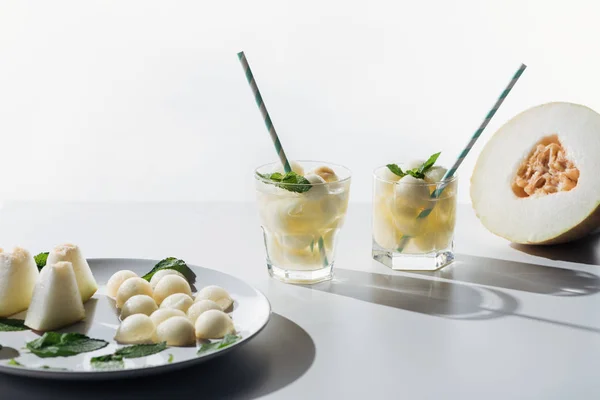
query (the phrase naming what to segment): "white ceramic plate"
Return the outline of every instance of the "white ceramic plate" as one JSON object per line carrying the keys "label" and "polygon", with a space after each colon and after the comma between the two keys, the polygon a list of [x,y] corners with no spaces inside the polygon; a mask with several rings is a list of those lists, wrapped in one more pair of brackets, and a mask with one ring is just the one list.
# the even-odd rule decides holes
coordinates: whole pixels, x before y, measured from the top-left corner
{"label": "white ceramic plate", "polygon": [[[210,285],[217,285],[226,289],[234,300],[234,307],[231,313],[237,332],[243,338],[236,343],[217,352],[197,356],[197,347],[169,347],[162,352],[147,357],[132,359],[125,359],[125,369],[114,371],[96,371],[91,368],[90,359],[96,356],[113,353],[119,347],[113,338],[119,323],[118,314],[113,300],[106,296],[106,283],[112,274],[121,269],[129,269],[141,276],[151,270],[157,261],[128,259],[89,259],[89,263],[100,289],[86,305],[86,320],[58,332],[79,332],[91,337],[108,341],[109,345],[102,349],[69,357],[40,358],[24,349],[26,342],[36,339],[38,335],[32,331],[0,332],[0,343],[3,347],[0,351],[0,372],[33,377],[67,379],[110,379],[165,372],[202,362],[221,355],[245,343],[258,333],[269,321],[271,310],[267,298],[259,291],[241,280],[227,274],[206,268],[190,266],[197,276],[195,285],[197,289]],[[16,359],[23,367],[6,365],[11,358]],[[43,366],[67,369],[61,370],[43,369]],[[25,312],[14,317],[24,319]]]}

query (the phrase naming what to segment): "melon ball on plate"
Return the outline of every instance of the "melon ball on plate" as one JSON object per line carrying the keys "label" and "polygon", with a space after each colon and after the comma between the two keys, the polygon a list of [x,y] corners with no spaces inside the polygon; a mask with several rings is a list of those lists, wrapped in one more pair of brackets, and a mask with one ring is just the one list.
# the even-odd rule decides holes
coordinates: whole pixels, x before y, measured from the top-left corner
{"label": "melon ball on plate", "polygon": [[191,297],[192,294],[190,286],[186,279],[176,275],[167,275],[160,280],[155,287],[153,292],[153,296],[157,304],[161,305],[164,300],[171,295],[177,293],[182,293],[186,294]]}
{"label": "melon ball on plate", "polygon": [[218,286],[214,285],[210,285],[200,290],[197,294],[195,300],[197,302],[201,300],[211,300],[220,306],[223,311],[227,310],[233,304],[233,300],[229,294],[226,290]]}
{"label": "melon ball on plate", "polygon": [[133,277],[139,277],[136,273],[130,270],[120,270],[111,276],[107,283],[107,295],[112,298],[116,298],[117,292],[122,283],[126,280]]}
{"label": "melon ball on plate", "polygon": [[150,283],[153,290],[161,279],[166,276],[169,275],[175,275],[180,276],[180,277],[185,279],[184,275],[178,271],[173,269],[163,269],[158,271],[154,274],[150,280]]}
{"label": "melon ball on plate", "polygon": [[149,282],[139,277],[132,277],[125,280],[120,286],[117,292],[116,300],[116,304],[117,308],[122,308],[125,302],[130,298],[136,295],[145,295],[152,296],[152,289]]}
{"label": "melon ball on plate", "polygon": [[171,308],[180,310],[185,313],[190,307],[194,302],[191,296],[184,293],[174,293],[163,300],[159,308]]}
{"label": "melon ball on plate", "polygon": [[135,314],[142,314],[150,316],[153,312],[157,310],[158,308],[153,298],[147,295],[136,295],[129,298],[124,304],[121,310],[120,318],[123,320],[129,316]]}
{"label": "melon ball on plate", "polygon": [[87,261],[84,257],[79,247],[73,244],[64,244],[55,247],[51,252],[50,250],[46,263],[51,265],[63,261],[69,262],[72,264],[81,296],[82,300],[84,303],[92,297],[98,288],[97,284]]}
{"label": "melon ball on plate", "polygon": [[143,314],[135,314],[128,317],[122,321],[116,333],[115,338],[116,341],[123,344],[145,344],[154,343],[156,338],[156,328],[151,318]]}
{"label": "melon ball on plate", "polygon": [[33,330],[42,331],[55,330],[72,324],[85,318],[85,311],[72,264],[68,262],[59,262],[55,264],[47,264],[42,270],[34,288],[33,295],[24,324]]}
{"label": "melon ball on plate", "polygon": [[196,339],[194,327],[188,318],[181,316],[174,316],[159,324],[157,328],[157,337],[158,341],[164,341],[170,346],[187,346],[195,344]]}
{"label": "melon ball on plate", "polygon": [[154,324],[156,326],[168,319],[172,317],[179,316],[185,317],[186,315],[184,312],[178,309],[170,308],[160,308],[153,312],[150,317]]}
{"label": "melon ball on plate", "polygon": [[224,337],[224,336],[235,332],[235,328],[229,315],[219,310],[208,310],[201,314],[197,319],[195,323],[195,334],[198,339],[219,339]]}
{"label": "melon ball on plate", "polygon": [[34,258],[27,250],[20,248],[15,248],[12,253],[5,253],[0,250],[0,317],[6,317],[24,310],[28,308],[32,299],[34,289],[39,273]]}
{"label": "melon ball on plate", "polygon": [[218,304],[211,300],[201,300],[196,302],[187,310],[187,316],[194,325],[199,316],[203,313],[209,310],[222,310]]}

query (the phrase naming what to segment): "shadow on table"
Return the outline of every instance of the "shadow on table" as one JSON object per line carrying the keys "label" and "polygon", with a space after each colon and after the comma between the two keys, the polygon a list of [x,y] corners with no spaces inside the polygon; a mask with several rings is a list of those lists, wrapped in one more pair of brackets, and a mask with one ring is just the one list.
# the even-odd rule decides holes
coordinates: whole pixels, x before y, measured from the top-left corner
{"label": "shadow on table", "polygon": [[32,379],[6,375],[0,375],[1,398],[12,399],[87,399],[137,398],[154,399],[205,398],[209,399],[254,398],[269,394],[285,387],[298,379],[311,367],[316,355],[316,349],[313,341],[306,331],[290,320],[278,314],[273,313],[270,321],[263,331],[247,344],[224,355],[199,365],[155,376],[109,381],[72,381],[68,382]]}
{"label": "shadow on table", "polygon": [[548,246],[538,246],[518,244],[513,243],[509,246],[519,251],[532,255],[549,259],[593,265],[600,265],[600,233],[596,233],[576,241],[564,244]]}
{"label": "shadow on table", "polygon": [[419,274],[438,277],[451,280],[522,291],[557,296],[579,296],[593,294],[600,291],[600,277],[592,273],[568,269],[504,260],[458,254],[454,263],[438,271],[430,272],[419,272]]}
{"label": "shadow on table", "polygon": [[456,319],[480,320],[497,318],[515,312],[518,308],[518,301],[513,297],[503,292],[485,288],[476,288],[465,285],[433,280],[398,274],[391,275],[341,269],[337,268],[335,274],[335,278],[331,281],[321,283],[311,286],[312,289],[353,298],[372,303],[424,314]]}

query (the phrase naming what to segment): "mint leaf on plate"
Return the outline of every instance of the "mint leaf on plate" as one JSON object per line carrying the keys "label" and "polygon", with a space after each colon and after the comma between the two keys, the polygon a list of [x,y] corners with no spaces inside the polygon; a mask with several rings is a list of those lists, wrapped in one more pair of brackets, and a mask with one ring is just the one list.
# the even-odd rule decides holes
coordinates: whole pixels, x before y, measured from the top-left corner
{"label": "mint leaf on plate", "polygon": [[38,270],[40,270],[46,265],[48,256],[49,256],[49,252],[44,252],[35,256],[34,259],[36,263]]}
{"label": "mint leaf on plate", "polygon": [[26,348],[39,357],[45,358],[52,357],[66,357],[103,348],[108,345],[108,342],[98,339],[93,339],[79,333],[68,333],[46,332],[42,337],[26,343]]}
{"label": "mint leaf on plate", "polygon": [[29,330],[29,328],[24,325],[24,320],[16,319],[4,318],[0,318],[0,332],[17,331]]}
{"label": "mint leaf on plate", "polygon": [[197,353],[199,355],[211,353],[229,346],[241,339],[241,336],[233,334],[227,334],[222,340],[204,344],[202,344]]}
{"label": "mint leaf on plate", "polygon": [[393,173],[398,176],[403,177],[407,174],[402,171],[402,169],[396,164],[387,164],[387,168]]}
{"label": "mint leaf on plate", "polygon": [[190,284],[194,283],[196,278],[196,274],[191,270],[183,260],[172,257],[168,257],[158,262],[152,270],[142,277],[144,280],[150,281],[152,277],[157,271],[165,269],[172,269],[177,271],[183,274]]}
{"label": "mint leaf on plate", "polygon": [[426,172],[428,170],[434,165],[441,153],[441,151],[430,156],[428,160],[426,161],[419,167],[418,172],[422,174]]}
{"label": "mint leaf on plate", "polygon": [[167,347],[166,341],[154,344],[142,344],[134,345],[122,348],[117,350],[113,355],[125,358],[136,358],[143,357],[155,354],[165,350]]}
{"label": "mint leaf on plate", "polygon": [[20,367],[21,367],[25,366],[14,359],[12,359],[8,361],[7,364],[8,365]]}
{"label": "mint leaf on plate", "polygon": [[116,370],[123,369],[125,365],[124,364],[123,357],[118,355],[110,354],[111,355],[106,355],[94,357],[90,360],[91,366],[96,370],[105,371],[112,370]]}
{"label": "mint leaf on plate", "polygon": [[173,354],[169,354],[168,363],[172,363],[174,359],[174,358]]}

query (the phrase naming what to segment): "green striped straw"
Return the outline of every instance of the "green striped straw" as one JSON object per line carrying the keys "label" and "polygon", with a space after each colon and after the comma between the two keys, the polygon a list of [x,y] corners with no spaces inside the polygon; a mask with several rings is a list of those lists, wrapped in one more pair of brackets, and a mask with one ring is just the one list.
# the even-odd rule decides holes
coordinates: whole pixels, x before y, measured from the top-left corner
{"label": "green striped straw", "polygon": [[[454,176],[457,170],[468,154],[477,140],[481,135],[516,83],[527,67],[525,64],[521,64],[507,86],[501,94],[494,105],[489,111],[484,119],[478,128],[472,136],[470,140],[450,169],[445,174],[442,179],[442,182]],[[431,196],[434,199],[439,197],[447,185],[442,185],[434,191]],[[423,210],[418,216],[419,219],[425,218],[432,212],[435,202],[433,207]],[[408,236],[404,236],[400,245],[397,251],[401,252],[411,238]]]}
{"label": "green striped straw", "polygon": [[268,131],[270,135],[280,160],[286,173],[291,172],[291,167],[272,122],[261,95],[245,55],[243,51],[237,54],[245,73],[246,78],[255,98],[255,101],[260,111]]}

